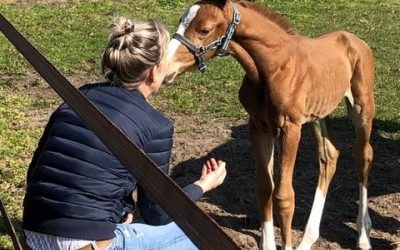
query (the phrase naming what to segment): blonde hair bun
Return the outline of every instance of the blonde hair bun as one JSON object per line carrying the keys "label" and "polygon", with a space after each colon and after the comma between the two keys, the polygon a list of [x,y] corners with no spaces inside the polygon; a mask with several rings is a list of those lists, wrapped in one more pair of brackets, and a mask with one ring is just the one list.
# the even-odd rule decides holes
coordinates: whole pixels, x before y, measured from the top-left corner
{"label": "blonde hair bun", "polygon": [[132,34],[130,33],[134,32],[135,26],[132,20],[125,17],[120,17],[112,21],[110,28],[110,39],[117,38],[122,36]]}
{"label": "blonde hair bun", "polygon": [[102,68],[104,76],[115,84],[119,84],[130,89],[136,88],[145,78],[149,69],[159,63],[165,52],[166,45],[169,41],[169,34],[162,24],[155,20],[142,21],[138,20],[134,20],[124,17],[119,17],[112,21],[110,28],[109,42],[102,58]]}

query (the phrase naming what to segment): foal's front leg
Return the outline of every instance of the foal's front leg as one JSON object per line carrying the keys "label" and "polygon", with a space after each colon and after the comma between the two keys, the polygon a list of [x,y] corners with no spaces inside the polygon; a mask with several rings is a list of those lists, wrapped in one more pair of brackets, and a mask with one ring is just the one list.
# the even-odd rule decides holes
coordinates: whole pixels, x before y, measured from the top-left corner
{"label": "foal's front leg", "polygon": [[279,127],[280,132],[277,141],[280,153],[280,157],[279,176],[277,185],[274,191],[274,208],[279,217],[282,239],[282,250],[292,250],[291,232],[291,228],[295,205],[295,195],[292,183],[293,172],[301,131],[301,125],[286,121],[280,129]]}
{"label": "foal's front leg", "polygon": [[256,183],[257,203],[259,211],[261,223],[261,236],[260,249],[265,250],[275,250],[276,248],[274,233],[272,200],[272,192],[274,187],[273,178],[273,160],[274,142],[272,134],[269,129],[265,131],[260,130],[254,123],[255,122],[251,119],[249,124],[250,130],[250,136],[255,156],[256,166]]}

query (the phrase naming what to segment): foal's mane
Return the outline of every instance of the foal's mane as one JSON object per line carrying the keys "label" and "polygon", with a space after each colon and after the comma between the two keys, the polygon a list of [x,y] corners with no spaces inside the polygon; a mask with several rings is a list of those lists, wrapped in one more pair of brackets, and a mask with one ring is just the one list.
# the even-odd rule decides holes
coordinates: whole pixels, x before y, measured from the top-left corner
{"label": "foal's mane", "polygon": [[264,16],[271,21],[276,24],[284,30],[289,34],[291,35],[295,35],[296,33],[286,19],[281,15],[277,13],[266,7],[260,5],[256,3],[245,1],[239,2],[239,5],[240,4],[246,8],[247,8],[251,9]]}

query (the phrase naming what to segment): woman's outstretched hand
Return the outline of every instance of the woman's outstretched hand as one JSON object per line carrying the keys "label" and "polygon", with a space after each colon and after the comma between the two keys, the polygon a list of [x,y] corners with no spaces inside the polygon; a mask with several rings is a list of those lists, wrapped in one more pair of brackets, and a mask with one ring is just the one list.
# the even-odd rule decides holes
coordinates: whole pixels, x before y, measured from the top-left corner
{"label": "woman's outstretched hand", "polygon": [[132,213],[131,212],[127,212],[123,217],[123,224],[129,224],[133,223],[134,217]]}
{"label": "woman's outstretched hand", "polygon": [[210,158],[203,166],[201,176],[199,180],[194,183],[202,188],[204,193],[209,191],[217,187],[222,184],[225,178],[227,173],[226,170],[225,162],[218,160],[218,163],[214,158]]}

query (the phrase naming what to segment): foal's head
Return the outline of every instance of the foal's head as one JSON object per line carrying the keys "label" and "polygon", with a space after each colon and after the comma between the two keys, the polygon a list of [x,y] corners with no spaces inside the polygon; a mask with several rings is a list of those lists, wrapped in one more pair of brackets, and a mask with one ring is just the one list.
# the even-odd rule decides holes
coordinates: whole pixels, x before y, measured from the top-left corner
{"label": "foal's head", "polygon": [[[189,8],[187,12],[181,17],[177,33],[171,41],[167,58],[169,66],[168,67],[166,81],[170,82],[178,75],[198,65],[200,65],[199,58],[194,50],[210,44],[224,36],[233,18],[233,10],[229,0],[202,0]],[[214,48],[204,52],[201,60],[208,60],[214,56],[218,48]],[[191,45],[183,45],[182,39],[187,40]]]}

